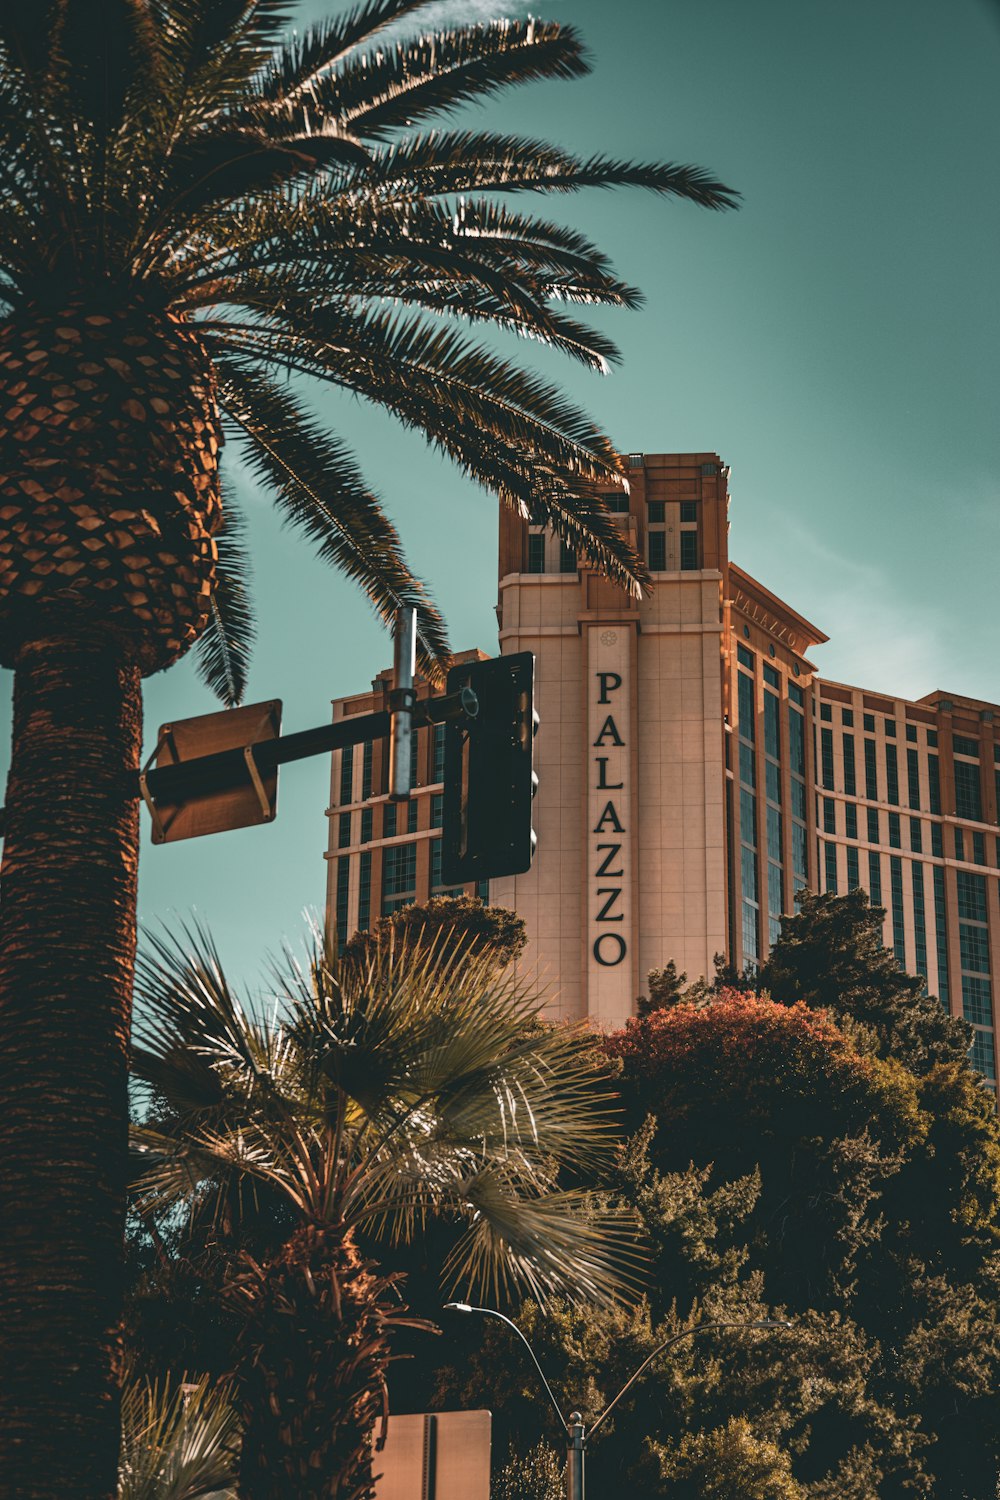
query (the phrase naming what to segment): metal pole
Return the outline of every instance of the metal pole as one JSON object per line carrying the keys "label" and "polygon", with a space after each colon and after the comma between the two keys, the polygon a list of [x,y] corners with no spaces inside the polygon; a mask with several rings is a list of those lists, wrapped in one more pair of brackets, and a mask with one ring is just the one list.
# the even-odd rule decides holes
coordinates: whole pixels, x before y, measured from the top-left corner
{"label": "metal pole", "polygon": [[389,781],[389,795],[392,800],[406,800],[411,794],[411,750],[415,701],[414,680],[416,657],[416,608],[407,606],[397,611],[395,623],[393,688],[389,700],[391,715]]}
{"label": "metal pole", "polygon": [[570,1413],[567,1434],[566,1500],[585,1500],[585,1430],[582,1415],[578,1410]]}

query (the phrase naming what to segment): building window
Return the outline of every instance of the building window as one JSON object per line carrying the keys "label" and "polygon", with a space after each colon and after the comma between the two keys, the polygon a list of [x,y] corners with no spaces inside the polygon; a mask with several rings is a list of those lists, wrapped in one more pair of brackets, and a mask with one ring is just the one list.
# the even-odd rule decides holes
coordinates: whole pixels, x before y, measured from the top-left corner
{"label": "building window", "polygon": [[824,846],[825,872],[825,888],[828,893],[837,893],[837,849],[835,844],[827,842]]}
{"label": "building window", "polygon": [[881,907],[883,903],[881,873],[881,857],[876,851],[869,851],[869,879],[870,899],[872,905]]}
{"label": "building window", "polygon": [[910,847],[912,852],[922,853],[922,828],[921,821],[917,818],[910,817],[909,821],[910,831]]}
{"label": "building window", "polygon": [[884,721],[885,725],[885,733],[887,737],[895,739],[896,737],[896,724],[894,720],[888,718]]}
{"label": "building window", "polygon": [[359,862],[359,895],[358,926],[359,930],[367,930],[370,925],[371,901],[371,877],[372,853],[369,849],[362,852]]}
{"label": "building window", "polygon": [[843,734],[844,791],[849,796],[857,795],[856,774],[855,749],[854,736],[850,734]]}
{"label": "building window", "polygon": [[681,531],[680,536],[680,566],[682,571],[692,571],[698,569],[698,535],[696,531]]}
{"label": "building window", "polygon": [[754,685],[752,680],[741,673],[738,676],[738,688],[739,734],[748,741],[754,742],[755,735]]}
{"label": "building window", "polygon": [[985,848],[985,836],[980,832],[972,832],[973,856],[973,862],[980,865],[987,864]]}
{"label": "building window", "polygon": [[373,786],[373,768],[374,746],[373,741],[368,740],[363,743],[361,801],[367,800],[372,796]]}
{"label": "building window", "polygon": [[412,797],[407,804],[407,832],[412,833],[417,832],[418,816],[418,800]]}
{"label": "building window", "polygon": [[900,815],[897,813],[889,812],[888,816],[889,838],[890,847],[897,848],[901,848],[901,832]]}
{"label": "building window", "polygon": [[986,880],[984,876],[961,870],[956,872],[959,917],[963,920],[977,922],[985,924],[987,920]]}
{"label": "building window", "polygon": [[373,831],[373,810],[370,806],[362,809],[361,816],[361,825],[360,842],[363,844],[371,842]]}
{"label": "building window", "polygon": [[982,806],[980,788],[979,765],[956,760],[954,764],[956,803],[956,816],[974,821],[982,821]]}
{"label": "building window", "polygon": [[680,520],[682,523],[697,522],[697,501],[682,501],[680,504]]}
{"label": "building window", "polygon": [[416,891],[416,842],[409,842],[386,847],[383,852],[383,912],[387,915],[415,899]]}
{"label": "building window", "polygon": [[444,776],[446,727],[443,723],[433,726],[431,782],[435,784],[443,783]]}
{"label": "building window", "polygon": [[938,996],[947,1009],[949,998],[947,916],[944,869],[936,865],[933,870],[934,905],[935,909],[935,930],[937,953]]}
{"label": "building window", "polygon": [[973,1066],[992,1082],[996,1082],[996,1069],[994,1043],[994,1036],[992,1031],[982,1030],[974,1030],[972,1045],[970,1049],[970,1058]]}
{"label": "building window", "polygon": [[929,810],[933,813],[941,814],[940,778],[939,756],[935,755],[928,755],[927,761],[928,767]]}
{"label": "building window", "polygon": [[747,648],[738,643],[737,651],[738,662],[750,672],[755,672],[756,660],[754,654]]}
{"label": "building window", "polygon": [[865,739],[864,744],[866,783],[866,797],[873,802],[879,800],[877,777],[876,750],[876,742],[871,739]]}
{"label": "building window", "polygon": [[771,691],[764,691],[764,729],[765,753],[775,760],[780,760],[780,701]]}
{"label": "building window", "polygon": [[902,861],[898,856],[890,856],[891,898],[891,906],[894,954],[901,967],[906,968],[903,890]]}
{"label": "building window", "polygon": [[964,839],[963,830],[958,827],[954,827],[955,858],[963,861],[965,857],[964,846]]}
{"label": "building window", "polygon": [[[788,693],[791,700],[800,707],[804,707],[804,692],[797,684],[789,682],[788,687]],[[796,675],[798,675],[798,668],[797,664],[793,669]]]}
{"label": "building window", "polygon": [[652,524],[663,523],[665,519],[665,503],[662,501],[649,501],[647,504],[647,512],[648,522]]}
{"label": "building window", "polygon": [[938,734],[936,730],[928,729],[927,732],[927,740],[928,746],[934,748],[938,747]]}
{"label": "building window", "polygon": [[906,728],[906,738],[908,742],[915,743],[917,742],[917,730],[915,725],[907,723]]}
{"label": "building window", "polygon": [[836,834],[836,804],[834,799],[823,797],[823,818],[824,832],[832,834]]}
{"label": "building window", "polygon": [[859,869],[859,855],[857,849],[848,847],[846,851],[847,863],[847,884],[849,890],[859,888],[860,884]]}
{"label": "building window", "polygon": [[853,727],[854,723],[854,715],[853,711],[847,708],[842,708],[841,713],[842,723],[845,727]]}
{"label": "building window", "polygon": [[648,550],[648,563],[651,572],[661,572],[666,571],[666,533],[662,531],[650,531],[647,538]]}
{"label": "building window", "polygon": [[993,1023],[991,987],[990,981],[976,976],[963,976],[962,984],[963,1012],[964,1019],[973,1024],[992,1027]]}
{"label": "building window", "polygon": [[765,682],[776,690],[780,692],[781,682],[780,675],[776,669],[768,663],[763,663],[763,674]]}
{"label": "building window", "polygon": [[942,826],[939,822],[930,824],[931,847],[931,851],[934,856],[938,858],[943,858],[943,845]]}
{"label": "building window", "polygon": [[337,861],[335,905],[335,915],[337,934],[338,952],[342,953],[348,937],[350,856],[339,856]]}
{"label": "building window", "polygon": [[915,969],[926,981],[928,977],[924,872],[923,866],[918,862],[911,862],[911,869],[915,952]]}
{"label": "building window", "polygon": [[911,809],[920,809],[919,757],[916,750],[907,748],[907,768],[909,805]]}
{"label": "building window", "polygon": [[823,788],[834,790],[834,761],[833,738],[832,730],[823,727],[821,731],[821,747],[822,781]]}
{"label": "building window", "polygon": [[443,827],[443,808],[444,798],[443,794],[433,794],[431,800],[431,808],[430,827],[434,829]]}
{"label": "building window", "polygon": [[966,756],[978,760],[980,751],[979,741],[958,735],[953,735],[953,750],[956,755]]}
{"label": "building window", "polygon": [[397,820],[398,804],[392,801],[384,803],[383,818],[383,838],[387,839],[397,836]]}
{"label": "building window", "polygon": [[543,532],[530,532],[528,536],[527,565],[526,571],[530,574],[542,574],[545,570],[545,536]]}
{"label": "building window", "polygon": [[899,805],[899,789],[897,751],[896,746],[887,743],[885,747],[886,755],[887,795],[886,800],[894,805]]}
{"label": "building window", "polygon": [[989,974],[989,950],[987,928],[978,924],[959,922],[961,969],[980,974]]}
{"label": "building window", "polygon": [[793,775],[804,778],[806,773],[805,756],[805,728],[803,715],[789,704],[788,712],[789,750],[790,767]]}
{"label": "building window", "polygon": [[613,514],[627,514],[629,510],[629,496],[621,491],[616,491],[601,497],[608,511]]}
{"label": "building window", "polygon": [[854,803],[847,803],[845,806],[845,830],[847,839],[857,840],[858,834],[857,808]]}
{"label": "building window", "polygon": [[338,848],[344,848],[349,847],[351,842],[351,815],[348,811],[340,814],[338,820]]}
{"label": "building window", "polygon": [[867,808],[868,842],[873,844],[877,844],[881,843],[879,821],[879,813],[877,809],[871,808]]}
{"label": "building window", "polygon": [[826,702],[820,702],[820,719],[824,722],[832,722],[832,708],[830,704]]}
{"label": "building window", "polygon": [[560,542],[560,573],[566,575],[574,575],[577,571],[577,554],[575,549],[564,541]]}
{"label": "building window", "polygon": [[875,733],[875,720],[872,714],[865,713],[863,716],[863,728],[866,733]]}
{"label": "building window", "polygon": [[340,805],[350,804],[353,800],[353,772],[354,746],[343,748],[341,754],[340,792],[339,797]]}

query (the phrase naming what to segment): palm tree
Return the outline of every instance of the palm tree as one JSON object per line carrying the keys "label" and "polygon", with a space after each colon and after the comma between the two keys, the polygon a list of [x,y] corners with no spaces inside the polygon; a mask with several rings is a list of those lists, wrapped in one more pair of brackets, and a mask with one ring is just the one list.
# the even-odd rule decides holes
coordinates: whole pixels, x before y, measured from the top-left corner
{"label": "palm tree", "polygon": [[138,964],[135,1075],[152,1092],[153,1108],[133,1133],[140,1165],[136,1196],[145,1213],[182,1204],[205,1211],[206,1199],[235,1202],[234,1184],[255,1179],[292,1207],[299,1227],[264,1265],[245,1257],[231,1288],[246,1318],[235,1379],[244,1432],[239,1482],[240,1500],[362,1500],[372,1492],[372,1431],[387,1409],[385,1377],[393,1328],[408,1321],[391,1277],[364,1258],[358,1236],[408,1242],[432,1214],[467,1224],[444,1269],[450,1287],[475,1288],[497,1298],[518,1287],[539,1299],[555,1292],[606,1300],[629,1277],[631,1224],[588,1209],[585,1193],[558,1185],[559,1173],[600,1162],[614,1141],[612,1098],[592,1035],[542,1023],[539,1005],[473,946],[443,959],[434,945],[385,947],[339,973],[317,940],[308,965],[286,963],[263,1021],[230,989],[209,936],[197,928],[181,942],[157,939]]}
{"label": "palm tree", "polygon": [[633,184],[721,209],[735,196],[701,169],[579,158],[541,142],[438,124],[458,107],[525,80],[580,76],[588,66],[573,29],[535,21],[500,21],[414,38],[408,28],[429,0],[365,0],[289,42],[284,0],[0,0],[0,663],[14,669],[14,723],[0,888],[0,1224],[0,1496],[108,1497],[118,1448],[115,1375],[125,1173],[126,1065],[135,939],[141,680],[198,643],[201,672],[227,703],[242,695],[250,627],[237,512],[221,500],[219,456],[224,437],[235,438],[287,521],[363,589],[379,614],[417,605],[423,665],[432,671],[447,654],[443,626],[349,450],[307,413],[299,376],[329,382],[385,407],[513,508],[541,511],[592,564],[634,591],[644,573],[595,491],[623,481],[610,441],[545,380],[477,343],[466,328],[481,322],[548,345],[601,370],[616,356],[609,342],[570,314],[573,304],[635,306],[637,298],[584,236],[498,202],[497,194]]}

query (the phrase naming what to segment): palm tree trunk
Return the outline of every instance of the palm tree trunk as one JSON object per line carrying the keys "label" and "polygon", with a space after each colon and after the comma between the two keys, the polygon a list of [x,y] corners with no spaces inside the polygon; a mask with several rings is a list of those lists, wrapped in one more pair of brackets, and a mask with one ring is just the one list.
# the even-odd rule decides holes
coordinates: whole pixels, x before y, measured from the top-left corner
{"label": "palm tree trunk", "polygon": [[386,1375],[390,1327],[408,1321],[399,1315],[406,1310],[384,1299],[395,1278],[381,1275],[360,1254],[349,1231],[338,1225],[308,1225],[298,1230],[266,1269],[252,1263],[235,1286],[247,1319],[236,1377],[244,1430],[238,1493],[242,1500],[368,1500],[373,1493],[373,1438],[377,1424],[387,1413]]}
{"label": "palm tree trunk", "polygon": [[115,1492],[119,1439],[117,1380],[126,1168],[127,1056],[136,933],[138,818],[134,779],[141,747],[141,685],[138,667],[126,664],[121,647],[86,633],[30,641],[18,651],[14,692],[13,758],[8,782],[6,838],[0,880],[0,1434],[1,1500],[106,1500]]}

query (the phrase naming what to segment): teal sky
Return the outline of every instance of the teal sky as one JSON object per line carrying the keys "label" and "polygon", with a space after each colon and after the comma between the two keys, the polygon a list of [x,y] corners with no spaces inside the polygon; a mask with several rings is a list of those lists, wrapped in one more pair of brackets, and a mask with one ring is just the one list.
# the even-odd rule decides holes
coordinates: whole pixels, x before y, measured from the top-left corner
{"label": "teal sky", "polygon": [[[832,636],[813,656],[823,675],[915,697],[936,687],[1000,701],[996,578],[1000,537],[996,413],[1000,379],[997,255],[1000,244],[1000,118],[996,106],[1000,11],[990,0],[552,0],[535,13],[578,25],[594,57],[589,79],[516,89],[476,115],[481,122],[548,138],[581,152],[701,163],[745,195],[741,212],[721,215],[631,192],[536,200],[539,211],[585,228],[613,257],[619,274],[646,292],[643,311],[601,316],[624,353],[624,365],[604,380],[520,345],[514,350],[557,376],[626,451],[717,450],[732,467],[731,556]],[[148,922],[196,907],[209,921],[234,968],[249,972],[286,937],[298,937],[303,909],[323,905],[329,763],[319,759],[283,769],[277,824],[154,850],[144,815],[140,914]],[[287,731],[326,722],[331,698],[364,688],[392,653],[361,595],[311,558],[307,545],[275,526],[267,499],[237,473],[255,544],[259,639],[248,701],[282,697]],[[317,390],[317,411],[355,447],[449,621],[453,646],[495,649],[496,504],[378,412]],[[146,683],[147,738],[162,721],[214,708],[187,662]],[[427,11],[428,22],[522,12],[526,8],[447,0]],[[303,24],[339,8],[333,0],[309,0],[299,8]]]}

